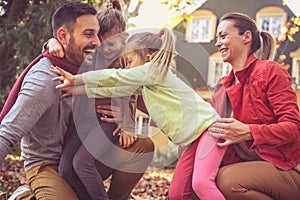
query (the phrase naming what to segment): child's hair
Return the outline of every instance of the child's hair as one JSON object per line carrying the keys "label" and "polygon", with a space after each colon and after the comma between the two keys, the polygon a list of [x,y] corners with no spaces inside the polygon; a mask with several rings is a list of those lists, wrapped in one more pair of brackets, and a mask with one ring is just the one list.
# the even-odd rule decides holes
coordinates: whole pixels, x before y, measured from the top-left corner
{"label": "child's hair", "polygon": [[147,54],[151,54],[151,65],[150,69],[153,70],[159,68],[159,75],[157,80],[163,80],[165,77],[170,67],[173,67],[174,63],[175,47],[175,37],[171,31],[167,28],[163,28],[158,34],[151,33],[149,32],[137,33],[131,36],[128,40],[124,48],[122,58],[122,63],[126,65],[126,60],[125,55],[128,53],[134,53],[141,58],[145,59]]}
{"label": "child's hair", "polygon": [[[259,53],[260,55],[259,54],[260,59],[265,60],[273,60],[275,55],[275,40],[271,34],[265,31],[259,31],[255,22],[255,21],[245,14],[239,13],[233,12],[235,13],[228,13],[222,16],[220,20],[220,21],[227,20],[232,20],[235,22],[234,27],[235,27],[239,30],[239,34],[241,35],[245,33],[245,31],[249,30],[252,34],[252,38],[251,51],[250,53]],[[262,43],[261,41],[262,38]],[[260,52],[257,51],[259,50]]]}
{"label": "child's hair", "polygon": [[105,9],[97,13],[97,18],[99,22],[100,28],[100,30],[98,34],[99,38],[103,35],[107,33],[112,31],[116,31],[116,33],[124,32],[126,28],[126,21],[122,13],[121,5],[118,1],[114,0],[110,1],[110,2],[112,6]]}

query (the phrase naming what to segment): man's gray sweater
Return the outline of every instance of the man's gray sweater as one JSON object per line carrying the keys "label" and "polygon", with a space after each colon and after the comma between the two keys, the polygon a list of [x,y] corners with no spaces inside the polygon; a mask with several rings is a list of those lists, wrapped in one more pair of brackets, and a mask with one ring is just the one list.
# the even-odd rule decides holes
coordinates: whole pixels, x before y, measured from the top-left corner
{"label": "man's gray sweater", "polygon": [[57,75],[50,71],[51,62],[48,58],[43,58],[31,68],[25,77],[23,82],[17,99],[14,105],[2,121],[0,128],[0,165],[7,154],[18,142],[21,138],[21,149],[25,167],[25,171],[42,162],[59,162],[62,149],[63,139],[69,125],[71,117],[71,97],[60,99],[61,93],[55,86],[60,83],[58,81],[54,81],[51,79]]}

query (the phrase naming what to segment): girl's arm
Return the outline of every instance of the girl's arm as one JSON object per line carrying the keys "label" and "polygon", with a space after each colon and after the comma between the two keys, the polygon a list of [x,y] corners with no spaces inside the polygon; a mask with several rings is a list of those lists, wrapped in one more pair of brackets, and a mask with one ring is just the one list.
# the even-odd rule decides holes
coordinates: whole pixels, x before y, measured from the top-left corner
{"label": "girl's arm", "polygon": [[59,76],[52,79],[52,80],[56,81],[58,80],[64,82],[61,84],[56,86],[56,88],[60,89],[64,92],[61,98],[73,95],[86,94],[85,88],[82,80],[81,75],[73,75],[70,73],[58,67],[51,66],[50,70],[53,72],[54,72],[61,76]]}
{"label": "girl's arm", "polygon": [[67,97],[73,95],[79,95],[86,94],[85,88],[84,85],[77,85],[79,86],[75,86],[67,87],[62,89],[63,93],[61,96],[61,98]]}
{"label": "girl's arm", "polygon": [[134,86],[138,87],[143,86],[152,86],[158,84],[157,81],[157,75],[156,71],[150,71],[149,68],[150,64],[146,64],[144,65],[129,69],[107,69],[92,71],[87,72],[82,74],[82,77],[83,81],[87,88],[104,87],[109,87],[130,86]]}
{"label": "girl's arm", "polygon": [[127,148],[131,146],[136,140],[137,138],[135,134],[135,111],[136,113],[135,99],[136,99],[134,95],[133,96],[129,96],[121,98],[120,99],[119,106],[122,107],[122,116],[121,129],[119,141],[120,145],[124,147],[122,148]]}
{"label": "girl's arm", "polygon": [[89,88],[85,86],[85,91],[86,95],[90,98],[105,98],[109,97],[110,98],[118,97],[122,97],[134,95],[138,95],[142,94],[142,87],[136,88],[136,86],[125,86],[107,87],[101,87]]}
{"label": "girl's arm", "polygon": [[64,56],[64,50],[62,46],[59,42],[59,41],[54,38],[50,38],[47,43],[46,45],[46,49],[48,49],[50,54],[54,56],[59,58],[63,58]]}
{"label": "girl's arm", "polygon": [[59,58],[63,58],[64,56],[64,50],[62,45],[54,38],[50,38],[47,42],[44,43],[42,51],[43,52],[48,49],[48,52],[52,55]]}
{"label": "girl's arm", "polygon": [[59,67],[55,66],[51,66],[50,70],[55,73],[59,75],[61,75],[52,79],[55,81],[57,81],[58,80],[63,82],[63,83],[59,85],[58,84],[56,88],[63,89],[69,87],[71,87],[76,84],[76,85],[80,85],[84,84],[82,77],[80,74],[73,75],[70,73],[64,70]]}

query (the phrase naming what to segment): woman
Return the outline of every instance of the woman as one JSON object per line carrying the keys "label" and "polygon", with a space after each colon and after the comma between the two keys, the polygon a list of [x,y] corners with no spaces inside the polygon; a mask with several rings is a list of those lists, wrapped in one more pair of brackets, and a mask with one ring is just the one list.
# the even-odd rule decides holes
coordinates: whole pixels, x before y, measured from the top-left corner
{"label": "woman", "polygon": [[[227,199],[259,200],[284,199],[295,200],[300,198],[300,175],[299,171],[300,155],[300,121],[296,95],[291,86],[290,74],[278,63],[268,60],[273,58],[275,47],[274,40],[269,33],[258,30],[254,21],[246,15],[238,13],[230,13],[224,15],[220,20],[217,30],[217,39],[216,46],[222,55],[223,61],[231,64],[233,69],[228,76],[221,78],[216,87],[212,102],[213,106],[219,111],[227,111],[229,118],[223,118],[212,125],[208,130],[211,135],[225,140],[225,142],[217,144],[221,147],[229,146],[223,159],[223,163],[216,180],[218,187]],[[260,60],[253,54],[260,50]]]}

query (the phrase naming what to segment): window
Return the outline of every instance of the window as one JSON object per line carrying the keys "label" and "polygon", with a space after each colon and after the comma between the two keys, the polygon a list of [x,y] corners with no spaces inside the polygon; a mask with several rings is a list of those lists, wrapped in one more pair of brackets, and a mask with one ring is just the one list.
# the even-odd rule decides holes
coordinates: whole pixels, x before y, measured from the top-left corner
{"label": "window", "polygon": [[220,52],[216,52],[210,56],[208,74],[208,85],[211,87],[215,87],[217,83],[220,78],[226,75],[230,72],[232,68],[230,64],[228,63],[223,62]]}
{"label": "window", "polygon": [[188,23],[186,31],[186,40],[189,42],[206,42],[208,43],[215,38],[216,18],[216,17],[211,11],[205,10],[198,10],[192,14],[192,20],[188,22]]}
{"label": "window", "polygon": [[139,115],[138,117],[137,115],[136,123],[137,127],[136,125],[136,133],[139,134],[145,135],[149,135],[149,118],[141,115]]}
{"label": "window", "polygon": [[275,37],[279,37],[281,35],[282,31],[283,24],[286,23],[287,17],[287,15],[283,8],[273,6],[271,7],[266,7],[258,11],[256,15],[256,21],[261,30],[266,31],[267,31]]}
{"label": "window", "polygon": [[292,58],[292,76],[293,84],[295,84],[296,88],[299,89],[300,89],[300,48],[299,48],[295,51],[290,53],[290,57]]}
{"label": "window", "polygon": [[209,42],[210,40],[209,30],[210,30],[211,19],[209,18],[200,18],[192,20],[191,25],[191,27],[190,40],[196,42],[196,41],[201,42]]}

